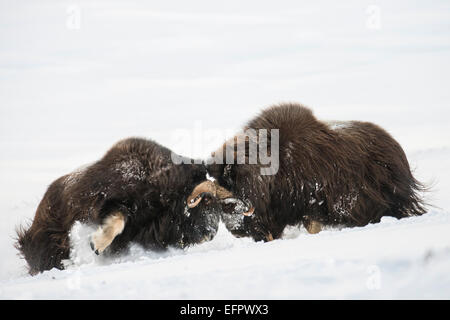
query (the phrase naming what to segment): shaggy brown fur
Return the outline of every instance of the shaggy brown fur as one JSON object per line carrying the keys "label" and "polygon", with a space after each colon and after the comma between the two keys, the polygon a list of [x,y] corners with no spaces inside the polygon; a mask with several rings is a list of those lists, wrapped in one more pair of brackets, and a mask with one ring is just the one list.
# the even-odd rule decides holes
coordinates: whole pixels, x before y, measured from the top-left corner
{"label": "shaggy brown fur", "polygon": [[29,265],[29,272],[33,274],[56,267],[63,270],[62,259],[68,259],[70,255],[69,231],[75,221],[101,225],[111,214],[113,219],[118,217],[125,222],[125,227],[112,235],[115,237],[108,249],[109,252],[118,252],[125,248],[132,241],[150,249],[163,249],[169,246],[184,246],[202,241],[213,237],[217,229],[218,215],[193,208],[187,213],[186,204],[184,200],[198,183],[205,179],[206,169],[204,165],[185,164],[181,165],[174,165],[171,160],[171,151],[154,142],[142,139],[131,138],[119,142],[109,150],[101,160],[84,169],[62,177],[51,184],[38,207],[32,224],[28,229],[19,228],[17,246]]}
{"label": "shaggy brown fur", "polygon": [[[362,226],[379,221],[382,216],[390,216],[401,218],[425,213],[424,205],[418,193],[425,189],[412,175],[406,156],[400,145],[383,129],[372,123],[355,121],[343,123],[330,123],[318,121],[309,109],[297,104],[286,104],[268,108],[246,125],[243,129],[279,129],[279,171],[274,175],[260,175],[261,164],[236,164],[236,152],[234,164],[226,164],[224,147],[224,164],[213,163],[208,166],[209,174],[216,179],[218,184],[232,192],[233,196],[243,201],[226,202],[222,201],[223,218],[229,230],[237,236],[250,236],[257,240],[269,240],[279,238],[286,226],[302,223],[312,232],[320,232],[320,225]],[[250,216],[241,215],[242,209],[236,211],[236,203],[244,203],[254,207],[254,213]],[[249,146],[247,138],[246,147],[247,158]]]}

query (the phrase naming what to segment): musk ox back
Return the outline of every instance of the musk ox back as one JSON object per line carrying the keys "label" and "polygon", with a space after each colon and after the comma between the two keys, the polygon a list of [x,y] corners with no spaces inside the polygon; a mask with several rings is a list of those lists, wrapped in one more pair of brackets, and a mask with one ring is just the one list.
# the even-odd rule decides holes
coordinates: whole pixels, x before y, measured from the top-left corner
{"label": "musk ox back", "polygon": [[[255,164],[249,164],[252,142],[261,150],[260,137],[235,137],[214,153],[207,168],[210,175],[215,178],[215,182],[202,182],[187,199],[201,208],[201,195],[196,190],[208,188],[201,194],[213,194],[222,207],[222,218],[230,231],[237,236],[250,236],[257,240],[272,240],[280,237],[286,226],[303,223],[310,233],[319,232],[324,225],[362,226],[379,221],[382,216],[401,218],[426,213],[420,194],[424,189],[412,174],[406,156],[400,145],[384,130],[375,124],[357,121],[341,122],[325,122],[317,120],[308,108],[295,104],[284,104],[266,109],[244,127],[244,133],[250,130],[267,132],[267,148],[270,152],[274,132],[278,132],[278,170],[271,175],[261,175],[261,168],[268,166],[259,161]],[[245,152],[245,164],[237,164],[240,146]],[[226,154],[231,155],[232,162],[226,160]],[[227,192],[216,192],[219,187]]]}
{"label": "musk ox back", "polygon": [[172,163],[171,151],[154,142],[142,139],[130,138],[119,142],[111,148],[101,160],[83,169],[60,178],[51,184],[38,207],[33,222],[29,228],[19,228],[17,246],[28,263],[30,273],[33,274],[54,268],[64,269],[62,260],[68,259],[70,254],[69,232],[75,220],[100,226],[90,239],[92,248],[98,254],[105,251],[111,253],[123,251],[132,241],[150,249],[159,250],[172,246],[182,247],[211,238],[217,230],[218,216],[210,212],[191,209],[188,215],[185,200],[196,184],[204,180],[206,173],[205,165],[189,164],[176,165]]}

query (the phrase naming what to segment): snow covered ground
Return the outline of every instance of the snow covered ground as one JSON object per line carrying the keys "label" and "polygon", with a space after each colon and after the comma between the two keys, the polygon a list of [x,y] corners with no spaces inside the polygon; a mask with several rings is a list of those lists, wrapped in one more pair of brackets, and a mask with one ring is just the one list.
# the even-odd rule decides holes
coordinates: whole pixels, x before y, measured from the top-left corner
{"label": "snow covered ground", "polygon": [[[448,299],[450,283],[448,272],[450,265],[450,251],[448,236],[450,217],[447,213],[432,213],[427,217],[407,219],[399,222],[394,219],[385,219],[379,224],[362,228],[326,231],[319,235],[310,235],[291,229],[287,238],[269,243],[255,243],[248,239],[234,239],[223,226],[214,241],[185,250],[171,250],[163,255],[144,251],[135,246],[128,256],[111,260],[93,255],[84,237],[77,239],[76,252],[72,260],[76,264],[65,271],[51,270],[35,277],[22,277],[2,282],[2,298],[37,299],[57,298],[62,299],[245,299],[312,299],[379,298],[383,299],[400,298],[441,298]],[[90,234],[79,225],[76,231],[82,236]]]}
{"label": "snow covered ground", "polygon": [[[411,298],[415,299],[450,298],[450,90],[450,4],[446,1],[347,1],[343,4],[330,1],[313,1],[301,4],[297,1],[229,1],[221,3],[206,1],[178,1],[151,3],[144,1],[0,1],[0,299],[72,298],[179,299],[210,299]],[[145,252],[135,245],[128,256],[112,259],[94,256],[84,240],[90,232],[89,226],[76,225],[73,230],[74,253],[65,271],[53,270],[34,277],[27,276],[24,262],[13,247],[14,227],[33,218],[35,210],[48,185],[59,176],[100,158],[114,142],[128,136],[141,136],[154,139],[178,152],[191,156],[204,157],[237,128],[262,108],[283,101],[301,102],[311,107],[320,119],[372,121],[386,128],[403,146],[418,178],[434,187],[427,197],[434,206],[425,216],[399,220],[383,219],[381,223],[360,228],[326,231],[314,236],[295,228],[287,230],[284,239],[266,243],[234,238],[222,227],[214,240],[185,250],[170,250],[163,254]]]}

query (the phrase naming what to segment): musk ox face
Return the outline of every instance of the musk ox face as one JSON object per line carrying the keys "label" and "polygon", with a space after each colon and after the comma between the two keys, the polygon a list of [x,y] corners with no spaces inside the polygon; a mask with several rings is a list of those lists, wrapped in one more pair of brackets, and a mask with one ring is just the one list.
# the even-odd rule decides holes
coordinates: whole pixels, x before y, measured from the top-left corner
{"label": "musk ox face", "polygon": [[223,203],[222,207],[221,218],[225,225],[228,230],[236,237],[244,237],[249,235],[249,231],[253,222],[255,217],[254,213],[254,209],[251,205],[249,201],[245,201],[238,199],[226,199]]}
{"label": "musk ox face", "polygon": [[[158,182],[153,187],[149,197],[138,191],[135,197],[141,199],[145,204],[137,207],[147,208],[147,204],[150,204],[151,209],[146,212],[142,212],[142,220],[137,226],[138,230],[142,230],[142,234],[152,234],[156,223],[158,232],[158,239],[168,239],[163,242],[164,246],[169,245],[182,247],[182,248],[207,241],[212,240],[217,232],[220,219],[218,208],[214,206],[214,202],[208,201],[206,196],[202,208],[189,208],[186,203],[186,197],[193,192],[194,187],[206,178],[206,170],[204,165],[188,164],[175,165],[166,172],[165,179],[160,175]],[[157,213],[158,219],[154,219],[146,218]],[[140,238],[147,242],[146,235]],[[147,241],[150,243],[155,240],[151,238]]]}
{"label": "musk ox face", "polygon": [[189,244],[200,243],[212,240],[217,232],[220,219],[220,204],[209,194],[202,194],[201,197],[202,204],[193,206],[189,202],[188,200],[184,210],[184,215],[186,216],[186,220],[184,224],[183,241],[182,239],[184,245]]}
{"label": "musk ox face", "polygon": [[223,187],[216,181],[206,180],[196,186],[187,199],[187,203],[188,211],[201,212],[201,215],[205,214],[218,223],[220,217],[229,231],[236,237],[242,237],[248,235],[248,229],[253,219],[254,207],[249,199],[241,199],[234,196],[230,191]]}

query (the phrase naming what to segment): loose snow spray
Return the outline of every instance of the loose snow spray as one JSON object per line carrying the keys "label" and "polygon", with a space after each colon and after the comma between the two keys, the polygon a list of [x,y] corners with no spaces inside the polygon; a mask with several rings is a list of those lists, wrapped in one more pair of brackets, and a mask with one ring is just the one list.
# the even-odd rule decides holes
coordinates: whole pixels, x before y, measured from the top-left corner
{"label": "loose snow spray", "polygon": [[114,264],[129,263],[137,263],[141,262],[146,264],[167,258],[174,257],[196,252],[199,253],[214,250],[222,250],[229,249],[233,247],[253,244],[253,240],[246,238],[239,239],[234,237],[226,228],[224,224],[220,221],[217,233],[213,240],[183,249],[169,247],[165,252],[157,252],[146,249],[135,243],[131,243],[127,251],[120,254],[109,255],[108,253],[101,255],[94,254],[89,244],[89,239],[96,229],[96,225],[86,224],[76,221],[73,226],[69,234],[71,245],[70,258],[63,261],[66,272],[70,273],[67,283],[68,289],[77,289],[82,283],[82,270],[86,268],[101,267]]}
{"label": "loose snow spray", "polygon": [[147,259],[157,259],[183,253],[183,249],[170,248],[165,252],[156,252],[145,249],[138,244],[132,243],[124,253],[111,255],[107,253],[100,255],[95,255],[90,246],[90,239],[97,227],[91,224],[86,224],[76,221],[73,226],[69,234],[71,245],[70,258],[64,261],[64,267],[67,269],[77,268],[81,266],[101,266],[125,262],[134,262]]}
{"label": "loose snow spray", "polygon": [[95,226],[91,225],[83,224],[77,220],[73,226],[69,234],[70,242],[71,242],[70,259],[64,261],[65,268],[69,268],[73,265],[78,266],[86,264],[94,264],[96,261],[96,255],[93,255],[89,243],[90,236],[95,232]]}

